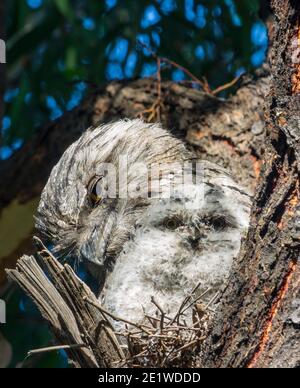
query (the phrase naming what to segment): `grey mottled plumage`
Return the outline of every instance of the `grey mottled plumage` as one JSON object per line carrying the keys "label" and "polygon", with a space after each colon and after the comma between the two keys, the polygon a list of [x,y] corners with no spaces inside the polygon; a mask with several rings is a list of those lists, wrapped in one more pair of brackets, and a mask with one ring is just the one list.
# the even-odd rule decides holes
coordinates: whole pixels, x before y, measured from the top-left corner
{"label": "grey mottled plumage", "polygon": [[[176,311],[184,296],[197,284],[201,282],[200,292],[210,286],[213,292],[226,280],[233,258],[238,252],[242,234],[247,230],[250,205],[250,197],[230,176],[223,168],[206,161],[196,161],[181,141],[173,137],[158,125],[146,124],[139,120],[126,120],[87,130],[80,139],[69,147],[53,170],[43,192],[38,210],[37,227],[41,233],[53,242],[55,251],[62,254],[71,254],[94,268],[100,278],[102,291],[100,297],[107,307],[117,314],[137,321],[143,317],[143,307],[149,311],[153,309],[149,299],[153,295],[169,313]],[[128,185],[137,191],[136,197],[126,198],[111,198],[107,196],[111,175],[103,174],[103,163],[111,163],[118,169],[121,155],[128,155]],[[196,162],[205,175],[195,184],[181,185],[179,170],[181,165],[191,160],[191,170],[197,179],[198,172],[192,171]],[[145,178],[144,165],[152,167],[153,171],[163,168],[154,180],[151,175],[151,185],[156,183],[161,198],[146,198],[149,188],[149,177]],[[162,198],[165,190],[163,180],[168,176],[173,190],[171,198]],[[91,193],[90,182],[100,175],[101,181],[96,188],[96,194]],[[91,201],[98,192],[107,192],[100,201]]]}

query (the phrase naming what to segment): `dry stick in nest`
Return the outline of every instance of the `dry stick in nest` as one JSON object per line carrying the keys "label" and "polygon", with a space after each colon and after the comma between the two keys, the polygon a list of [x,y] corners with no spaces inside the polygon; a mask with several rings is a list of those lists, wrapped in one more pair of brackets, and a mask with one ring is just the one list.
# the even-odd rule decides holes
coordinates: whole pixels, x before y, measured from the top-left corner
{"label": "dry stick in nest", "polygon": [[[201,295],[191,301],[192,297],[200,286],[200,282],[184,300],[177,313],[173,319],[167,316],[164,310],[154,297],[150,298],[153,305],[157,308],[158,316],[154,317],[148,314],[144,310],[144,317],[149,321],[151,326],[140,323],[140,324],[135,323],[117,316],[109,312],[97,303],[85,298],[88,303],[90,303],[98,309],[105,315],[115,321],[124,322],[126,325],[125,332],[114,332],[117,336],[125,338],[127,342],[127,355],[122,364],[134,367],[142,366],[161,367],[168,365],[176,366],[171,363],[175,362],[180,366],[193,366],[187,356],[193,349],[203,342],[206,337],[206,328],[204,318],[208,318],[206,306],[202,307],[198,315],[198,319],[190,326],[185,322],[180,324],[180,319],[185,312],[195,306],[195,303],[210,291],[210,289],[205,290]],[[208,303],[207,306],[211,305],[218,295],[217,293]],[[138,331],[129,330],[129,326],[135,327]],[[199,312],[196,308],[192,314]],[[182,363],[177,360],[183,359]]]}
{"label": "dry stick in nest", "polygon": [[36,354],[41,354],[55,351],[60,350],[67,350],[77,348],[87,347],[86,346],[85,344],[77,344],[75,345],[66,345],[52,346],[44,348],[35,349],[28,352],[27,357],[29,357]]}
{"label": "dry stick in nest", "polygon": [[43,348],[36,349],[30,350],[27,354],[27,355],[21,364],[23,368],[27,361],[27,360],[33,356],[47,353],[54,352],[61,350],[68,350],[85,347],[87,346],[84,344],[76,344],[74,345],[67,345],[51,346]]}
{"label": "dry stick in nest", "polygon": [[105,315],[109,316],[111,318],[116,321],[124,322],[125,323],[133,326],[139,329],[143,332],[149,335],[151,333],[145,328],[149,328],[148,326],[144,325],[137,324],[130,321],[117,316],[111,313],[105,309],[100,305],[91,300],[86,297],[84,297],[84,300],[91,304],[99,310]]}
{"label": "dry stick in nest", "polygon": [[200,287],[201,283],[199,282],[189,295],[186,297],[180,306],[178,311],[174,318],[171,322],[172,323],[174,323],[175,320],[178,320],[184,307],[188,302],[192,296],[197,290]]}
{"label": "dry stick in nest", "polygon": [[163,310],[160,305],[156,302],[155,298],[152,295],[151,300],[151,302],[157,307],[161,314],[160,324],[160,328],[161,332],[163,331],[164,327],[165,314]]}
{"label": "dry stick in nest", "polygon": [[[158,316],[154,317],[148,314],[144,310],[144,315],[149,321],[152,326],[150,333],[143,333],[143,336],[137,335],[132,332],[124,332],[123,337],[126,338],[129,355],[126,361],[127,365],[131,366],[150,367],[181,366],[194,366],[195,363],[193,351],[206,339],[208,313],[202,309],[198,317],[197,322],[180,324],[180,319],[182,311],[186,311],[195,305],[189,302],[199,287],[198,284],[184,300],[180,307],[178,312],[173,319],[167,316],[160,304],[152,296],[151,300],[153,304],[157,309]],[[198,297],[193,300],[197,301],[206,294],[209,290],[207,290]],[[216,297],[216,294],[212,300],[208,303],[211,304]],[[117,335],[123,335],[119,331]]]}
{"label": "dry stick in nest", "polygon": [[[124,332],[115,332],[116,336],[125,338],[127,343],[127,348],[126,357],[123,361],[123,365],[127,365],[133,367],[141,366],[152,367],[164,367],[167,363],[171,366],[173,361],[185,356],[185,362],[175,361],[180,366],[192,366],[187,356],[189,352],[199,345],[206,337],[205,333],[206,331],[204,318],[207,313],[202,310],[196,322],[194,322],[189,326],[187,323],[181,324],[180,319],[183,313],[192,308],[198,300],[211,290],[208,289],[198,297],[194,299],[192,303],[190,301],[200,285],[199,283],[184,300],[180,307],[178,312],[173,319],[167,316],[160,304],[152,296],[151,301],[157,309],[158,316],[154,317],[148,314],[144,310],[144,317],[149,321],[151,326],[140,323],[135,323],[123,318],[117,316],[108,311],[97,303],[86,298],[84,300],[96,307],[103,314],[115,321],[123,322],[126,326]],[[216,297],[215,295],[208,304],[211,304]],[[139,330],[131,331],[130,326]]]}

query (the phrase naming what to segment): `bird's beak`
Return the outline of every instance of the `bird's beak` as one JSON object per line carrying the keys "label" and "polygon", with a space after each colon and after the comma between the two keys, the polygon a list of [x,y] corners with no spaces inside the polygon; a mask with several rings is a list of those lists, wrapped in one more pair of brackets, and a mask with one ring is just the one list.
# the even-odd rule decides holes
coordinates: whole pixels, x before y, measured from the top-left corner
{"label": "bird's beak", "polygon": [[110,236],[112,232],[115,222],[115,217],[110,214],[105,220],[104,216],[101,223],[97,222],[82,233],[81,238],[82,244],[81,242],[79,251],[82,258],[84,260],[98,266],[105,266],[105,255]]}

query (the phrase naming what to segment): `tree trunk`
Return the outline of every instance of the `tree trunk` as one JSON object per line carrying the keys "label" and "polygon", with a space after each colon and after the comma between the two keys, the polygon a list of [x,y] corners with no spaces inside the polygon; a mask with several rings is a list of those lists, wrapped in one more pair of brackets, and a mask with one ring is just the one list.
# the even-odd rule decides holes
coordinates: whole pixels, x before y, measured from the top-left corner
{"label": "tree trunk", "polygon": [[[256,192],[249,233],[235,262],[228,285],[224,288],[220,310],[205,349],[203,366],[220,367],[295,367],[300,365],[299,311],[300,307],[299,280],[299,251],[300,211],[299,207],[300,127],[299,106],[300,74],[299,55],[300,49],[299,2],[291,0],[273,0],[272,5],[275,16],[273,32],[273,47],[270,56],[272,81],[262,69],[253,80],[245,79],[237,93],[226,101],[185,86],[169,82],[162,83],[162,121],[175,135],[185,139],[199,156],[216,162],[228,168],[243,185]],[[157,85],[155,80],[147,79],[128,82],[115,82],[95,91],[76,109],[42,130],[10,159],[0,164],[0,231],[12,235],[7,226],[7,219],[19,219],[22,214],[27,215],[27,220],[14,240],[4,246],[0,254],[1,266],[12,266],[18,256],[29,243],[34,224],[30,218],[51,169],[68,145],[76,139],[89,124],[125,117],[135,117],[151,106],[157,99]],[[264,118],[263,106],[266,101]]]}
{"label": "tree trunk", "polygon": [[300,136],[299,94],[300,88],[300,6],[299,1],[273,0],[272,5],[276,20],[274,31],[274,43],[271,56],[271,71],[273,75],[265,113],[267,133],[267,138],[264,165],[256,195],[252,213],[251,228],[231,275],[229,283],[224,293],[217,323],[213,329],[210,342],[206,353],[209,367],[300,367],[300,286],[299,253],[300,209],[299,198]]}

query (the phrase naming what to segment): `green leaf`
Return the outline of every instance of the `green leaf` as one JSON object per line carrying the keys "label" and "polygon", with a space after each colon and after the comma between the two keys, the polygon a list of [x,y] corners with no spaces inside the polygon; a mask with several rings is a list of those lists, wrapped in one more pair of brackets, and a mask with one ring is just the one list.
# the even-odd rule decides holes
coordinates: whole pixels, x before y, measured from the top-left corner
{"label": "green leaf", "polygon": [[75,46],[71,46],[67,48],[65,62],[67,71],[73,70],[76,68],[77,62],[77,50]]}
{"label": "green leaf", "polygon": [[70,21],[74,21],[75,17],[72,7],[69,0],[54,0],[54,2],[59,12]]}
{"label": "green leaf", "polygon": [[7,45],[7,52],[8,62],[10,65],[19,59],[24,55],[29,54],[43,42],[49,38],[56,27],[60,25],[63,19],[57,12],[48,12],[37,22],[39,23],[33,25],[29,31],[23,30],[18,36],[14,37],[14,36],[9,39]]}

